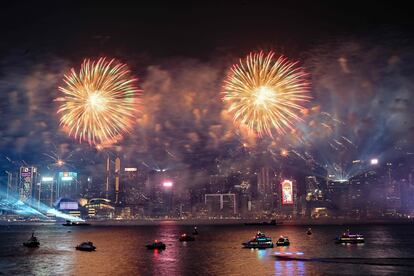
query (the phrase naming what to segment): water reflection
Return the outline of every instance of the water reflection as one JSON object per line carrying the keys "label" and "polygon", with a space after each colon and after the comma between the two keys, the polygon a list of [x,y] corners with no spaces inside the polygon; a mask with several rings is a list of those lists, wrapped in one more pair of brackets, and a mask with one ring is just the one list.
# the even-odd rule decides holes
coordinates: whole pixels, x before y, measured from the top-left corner
{"label": "water reflection", "polygon": [[[197,226],[200,233],[194,242],[181,243],[177,240],[182,233],[191,233],[193,227],[170,224],[154,226],[131,226],[71,228],[72,233],[68,233],[66,227],[58,226],[44,226],[36,228],[35,232],[41,243],[41,248],[31,251],[20,244],[30,236],[33,226],[25,227],[0,228],[0,271],[6,275],[83,275],[87,274],[106,275],[265,275],[273,274],[278,275],[328,274],[345,272],[370,275],[387,274],[413,274],[412,259],[390,260],[375,260],[383,262],[398,262],[405,266],[386,266],[368,265],[377,258],[414,257],[414,226],[371,226],[359,227],[358,232],[364,233],[367,240],[365,245],[361,246],[354,245],[348,246],[335,245],[333,238],[342,230],[340,226],[314,226],[312,239],[307,239],[302,227],[279,227],[266,230],[273,237],[286,233],[292,242],[289,247],[277,247],[272,249],[258,250],[243,249],[241,243],[250,237],[258,229],[240,226]],[[335,260],[331,262],[285,261],[275,259],[275,253],[284,254],[292,253],[292,256],[302,258],[326,258]],[[97,247],[97,252],[82,252],[74,250],[76,245],[90,239]],[[167,246],[166,250],[147,250],[145,245],[156,239],[163,241]],[[353,264],[347,262],[347,258],[353,258]],[[370,257],[374,260],[363,260]],[[304,251],[304,255],[296,255]]]}
{"label": "water reflection", "polygon": [[269,255],[269,252],[273,252],[272,251],[265,249],[252,249],[257,252],[257,259],[259,259],[259,260],[264,258]]}
{"label": "water reflection", "polygon": [[179,226],[172,224],[162,224],[156,228],[153,234],[154,239],[160,240],[166,244],[166,250],[154,250],[153,255],[152,262],[150,263],[152,275],[162,274],[179,275],[181,274],[181,265],[178,258],[179,253],[178,242],[178,237],[180,237],[176,233],[180,231]]}
{"label": "water reflection", "polygon": [[305,262],[301,261],[282,261],[276,260],[274,265],[275,275],[305,275]]}

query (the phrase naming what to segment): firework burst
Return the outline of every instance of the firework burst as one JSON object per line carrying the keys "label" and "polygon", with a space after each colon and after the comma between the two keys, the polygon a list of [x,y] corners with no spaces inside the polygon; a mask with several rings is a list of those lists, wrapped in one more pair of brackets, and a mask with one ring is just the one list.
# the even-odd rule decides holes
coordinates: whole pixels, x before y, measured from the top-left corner
{"label": "firework burst", "polygon": [[273,137],[274,129],[279,134],[284,134],[288,131],[294,129],[296,122],[301,120],[301,112],[303,103],[310,100],[309,92],[310,88],[310,84],[307,79],[307,75],[302,68],[298,67],[296,62],[292,62],[283,57],[276,58],[274,53],[270,52],[266,55],[262,52],[258,53],[251,53],[237,64],[233,65],[223,86],[223,99],[227,106],[228,110],[233,116],[234,121],[261,136],[266,133]]}
{"label": "firework burst", "polygon": [[139,101],[140,91],[136,86],[137,79],[131,77],[130,72],[125,64],[118,63],[113,59],[109,61],[104,58],[102,58],[97,61],[92,61],[87,59],[82,63],[79,73],[72,68],[69,74],[64,76],[64,81],[66,85],[58,88],[64,95],[55,100],[61,103],[57,113],[61,115],[60,122],[63,130],[80,141],[86,141],[90,144],[111,144],[121,139],[123,134],[129,131],[133,125]]}

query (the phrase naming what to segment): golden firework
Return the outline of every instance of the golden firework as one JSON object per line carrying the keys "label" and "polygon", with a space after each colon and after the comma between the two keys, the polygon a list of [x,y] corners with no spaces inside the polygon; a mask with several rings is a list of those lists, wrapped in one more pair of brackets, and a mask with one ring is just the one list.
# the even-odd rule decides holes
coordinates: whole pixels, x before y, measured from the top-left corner
{"label": "golden firework", "polygon": [[123,134],[130,131],[135,119],[141,91],[136,86],[137,78],[132,78],[130,72],[125,64],[119,63],[113,59],[108,61],[106,58],[101,58],[97,61],[93,61],[85,59],[78,73],[72,68],[70,72],[64,76],[64,81],[66,85],[58,88],[64,94],[55,100],[61,103],[57,113],[61,115],[60,120],[60,124],[67,133],[80,141],[87,141],[91,144],[111,144],[121,139]]}
{"label": "golden firework", "polygon": [[302,68],[297,66],[297,62],[292,62],[283,57],[276,58],[274,53],[270,52],[266,55],[262,52],[257,53],[251,53],[243,60],[232,66],[223,87],[223,100],[227,105],[227,109],[233,116],[234,121],[242,125],[247,126],[249,130],[253,131],[260,136],[266,133],[272,136],[274,130],[280,134],[284,134],[289,130],[293,130],[296,122],[301,120],[301,115],[300,111],[304,108],[303,103],[310,100],[309,92],[310,86],[307,75]]}

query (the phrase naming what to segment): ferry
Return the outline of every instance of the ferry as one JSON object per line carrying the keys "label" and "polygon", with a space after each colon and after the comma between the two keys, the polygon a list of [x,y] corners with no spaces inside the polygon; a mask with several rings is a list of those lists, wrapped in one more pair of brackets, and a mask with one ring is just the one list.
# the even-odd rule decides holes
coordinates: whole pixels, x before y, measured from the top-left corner
{"label": "ferry", "polygon": [[336,238],[335,243],[338,244],[355,244],[364,243],[365,241],[364,236],[360,234],[354,234],[350,233],[349,229],[339,237]]}
{"label": "ferry", "polygon": [[269,248],[273,248],[274,246],[271,237],[265,237],[267,236],[263,233],[262,233],[259,231],[253,239],[242,244],[244,248],[255,248],[260,249]]}

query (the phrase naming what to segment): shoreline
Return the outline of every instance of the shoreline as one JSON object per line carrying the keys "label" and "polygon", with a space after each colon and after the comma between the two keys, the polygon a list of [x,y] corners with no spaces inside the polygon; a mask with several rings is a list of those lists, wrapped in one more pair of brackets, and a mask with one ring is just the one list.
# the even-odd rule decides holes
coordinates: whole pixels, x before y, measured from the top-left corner
{"label": "shoreline", "polygon": [[[198,225],[238,225],[247,227],[258,226],[270,227],[287,226],[332,226],[339,225],[337,226],[350,225],[414,225],[414,220],[402,219],[378,219],[360,220],[344,219],[318,220],[304,219],[292,220],[278,221],[276,225],[243,225],[246,223],[260,223],[266,220],[231,219],[192,219],[188,220],[160,219],[156,220],[102,220],[98,221],[90,220],[86,221],[93,226],[145,226],[168,225],[184,225],[182,226],[191,225],[191,226]],[[37,221],[33,222],[19,221],[10,222],[6,221],[0,221],[0,226],[27,225],[60,225],[64,222],[54,221]]]}

